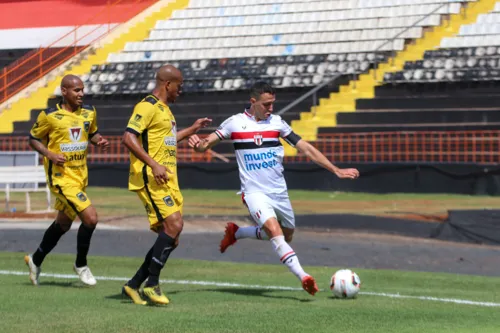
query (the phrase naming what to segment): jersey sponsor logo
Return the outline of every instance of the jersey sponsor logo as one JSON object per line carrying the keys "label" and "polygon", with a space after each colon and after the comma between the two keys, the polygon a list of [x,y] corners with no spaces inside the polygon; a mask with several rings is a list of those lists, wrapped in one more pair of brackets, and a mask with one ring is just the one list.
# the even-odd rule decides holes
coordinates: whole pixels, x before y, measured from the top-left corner
{"label": "jersey sponsor logo", "polygon": [[166,136],[168,137],[164,137],[164,144],[167,146],[175,146],[177,145],[177,141],[175,136]]}
{"label": "jersey sponsor logo", "polygon": [[171,197],[172,196],[167,196],[163,198],[164,203],[168,206],[171,207],[175,204],[174,203]]}
{"label": "jersey sponsor logo", "polygon": [[87,149],[88,143],[89,142],[81,142],[77,143],[66,143],[60,144],[60,151],[64,153],[75,152],[84,151]]}
{"label": "jersey sponsor logo", "polygon": [[87,132],[88,134],[90,126],[90,122],[89,121],[85,121],[84,124],[84,128],[85,132]]}
{"label": "jersey sponsor logo", "polygon": [[68,157],[66,160],[68,162],[77,161],[81,161],[85,159],[86,158],[86,154],[84,153],[80,153],[82,154],[73,154],[69,156]]}
{"label": "jersey sponsor logo", "polygon": [[82,128],[80,127],[72,127],[70,128],[69,129],[70,139],[74,142],[79,142],[81,138],[82,134]]}
{"label": "jersey sponsor logo", "polygon": [[250,161],[257,161],[275,158],[277,157],[277,155],[276,151],[272,150],[268,150],[270,151],[259,153],[252,153],[244,154],[244,160],[245,162]]}
{"label": "jersey sponsor logo", "polygon": [[270,150],[269,151],[260,153],[253,153],[243,154],[243,159],[245,163],[245,169],[248,171],[255,171],[263,169],[273,168],[279,166],[279,162],[274,158],[277,158],[277,154],[276,151]]}
{"label": "jersey sponsor logo", "polygon": [[65,116],[63,114],[57,113],[53,116],[57,119],[60,120]]}
{"label": "jersey sponsor logo", "polygon": [[80,192],[76,195],[79,200],[83,202],[87,201],[87,198],[83,192]]}
{"label": "jersey sponsor logo", "polygon": [[255,134],[253,139],[255,144],[258,146],[261,146],[263,142],[263,138],[262,134]]}

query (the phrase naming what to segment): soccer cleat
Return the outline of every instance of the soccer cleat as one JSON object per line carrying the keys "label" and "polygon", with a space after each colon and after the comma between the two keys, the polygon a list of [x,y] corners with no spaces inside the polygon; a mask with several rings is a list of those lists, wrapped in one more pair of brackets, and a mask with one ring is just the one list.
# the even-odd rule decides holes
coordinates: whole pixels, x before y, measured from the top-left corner
{"label": "soccer cleat", "polygon": [[89,286],[93,286],[96,285],[96,280],[90,270],[88,266],[78,267],[77,268],[75,264],[73,267],[76,274],[78,275],[81,282]]}
{"label": "soccer cleat", "polygon": [[309,276],[305,276],[302,280],[302,285],[303,289],[313,296],[315,295],[315,293],[319,291],[315,279],[311,276],[307,275]]}
{"label": "soccer cleat", "polygon": [[122,294],[132,300],[134,304],[142,305],[146,305],[148,303],[144,300],[143,300],[139,293],[138,289],[135,289],[125,284],[122,289]]}
{"label": "soccer cleat", "polygon": [[39,283],[39,276],[41,272],[41,268],[35,265],[32,259],[32,255],[25,255],[24,260],[29,269],[29,277],[33,285],[37,286]]}
{"label": "soccer cleat", "polygon": [[164,305],[169,304],[169,299],[165,296],[161,290],[159,285],[155,285],[157,286],[149,287],[144,287],[143,289],[143,293],[145,297],[153,303],[160,304]]}
{"label": "soccer cleat", "polygon": [[226,225],[224,237],[221,241],[220,246],[220,253],[224,253],[228,247],[236,243],[237,239],[236,240],[235,234],[239,228],[239,226],[234,223],[230,222]]}

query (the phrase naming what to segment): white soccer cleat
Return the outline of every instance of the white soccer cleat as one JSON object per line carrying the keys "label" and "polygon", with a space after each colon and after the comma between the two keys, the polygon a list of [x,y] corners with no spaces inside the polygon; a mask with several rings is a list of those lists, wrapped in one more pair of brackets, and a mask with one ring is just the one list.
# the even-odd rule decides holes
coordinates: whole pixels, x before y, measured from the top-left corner
{"label": "white soccer cleat", "polygon": [[24,260],[29,269],[29,277],[33,285],[37,286],[39,283],[39,276],[41,272],[41,268],[35,265],[32,259],[32,255],[25,255]]}
{"label": "white soccer cleat", "polygon": [[78,275],[81,282],[89,286],[93,286],[96,285],[96,280],[90,270],[88,266],[78,267],[77,268],[75,264],[73,267],[76,274]]}

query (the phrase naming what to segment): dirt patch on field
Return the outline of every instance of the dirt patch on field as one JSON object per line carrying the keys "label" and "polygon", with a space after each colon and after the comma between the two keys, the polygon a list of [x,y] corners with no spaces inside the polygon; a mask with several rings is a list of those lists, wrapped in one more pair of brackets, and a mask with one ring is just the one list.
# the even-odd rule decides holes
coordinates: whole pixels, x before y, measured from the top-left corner
{"label": "dirt patch on field", "polygon": [[57,212],[43,213],[36,213],[16,212],[0,212],[0,219],[19,219],[28,220],[39,221],[45,219],[55,219]]}

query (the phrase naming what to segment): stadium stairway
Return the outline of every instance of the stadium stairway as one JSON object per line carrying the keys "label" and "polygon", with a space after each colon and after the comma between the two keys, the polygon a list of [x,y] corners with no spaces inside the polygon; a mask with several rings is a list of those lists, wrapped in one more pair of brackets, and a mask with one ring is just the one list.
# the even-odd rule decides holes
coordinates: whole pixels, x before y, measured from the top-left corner
{"label": "stadium stairway", "polygon": [[[484,14],[493,10],[497,0],[479,0],[478,2],[468,3],[467,7],[462,7],[461,12],[443,20],[440,26],[426,32],[423,37],[406,46],[405,50],[398,52],[393,58],[389,58],[386,62],[380,63],[376,69],[371,69],[368,73],[360,75],[357,80],[352,80],[348,84],[341,86],[339,92],[330,94],[329,98],[321,99],[318,106],[313,106],[309,112],[302,112],[299,120],[291,121],[293,130],[307,140],[316,141],[319,127],[334,127],[337,123],[337,114],[341,112],[354,112],[356,108],[356,99],[374,98],[375,87],[383,84],[383,78],[386,73],[400,71],[407,61],[414,61],[423,59],[425,51],[439,47],[443,38],[456,35],[462,25],[475,22],[480,14]],[[285,144],[285,155],[290,156],[296,155],[297,151]]]}
{"label": "stadium stairway", "polygon": [[68,74],[81,75],[88,73],[93,65],[97,65],[105,63],[109,54],[115,52],[122,50],[127,42],[136,41],[141,41],[147,37],[149,32],[155,25],[158,20],[170,18],[174,10],[185,8],[188,4],[190,0],[172,0],[170,1],[159,1],[154,11],[118,36],[109,43],[100,48],[93,54],[84,59],[78,64],[72,68],[68,68],[62,75],[56,77],[43,87],[32,93],[29,97],[19,100],[12,104],[10,108],[3,111],[0,115],[0,134],[8,134],[13,132],[14,128],[14,122],[19,121],[29,121],[31,116],[31,110],[46,108],[48,99],[53,95],[63,76]]}

